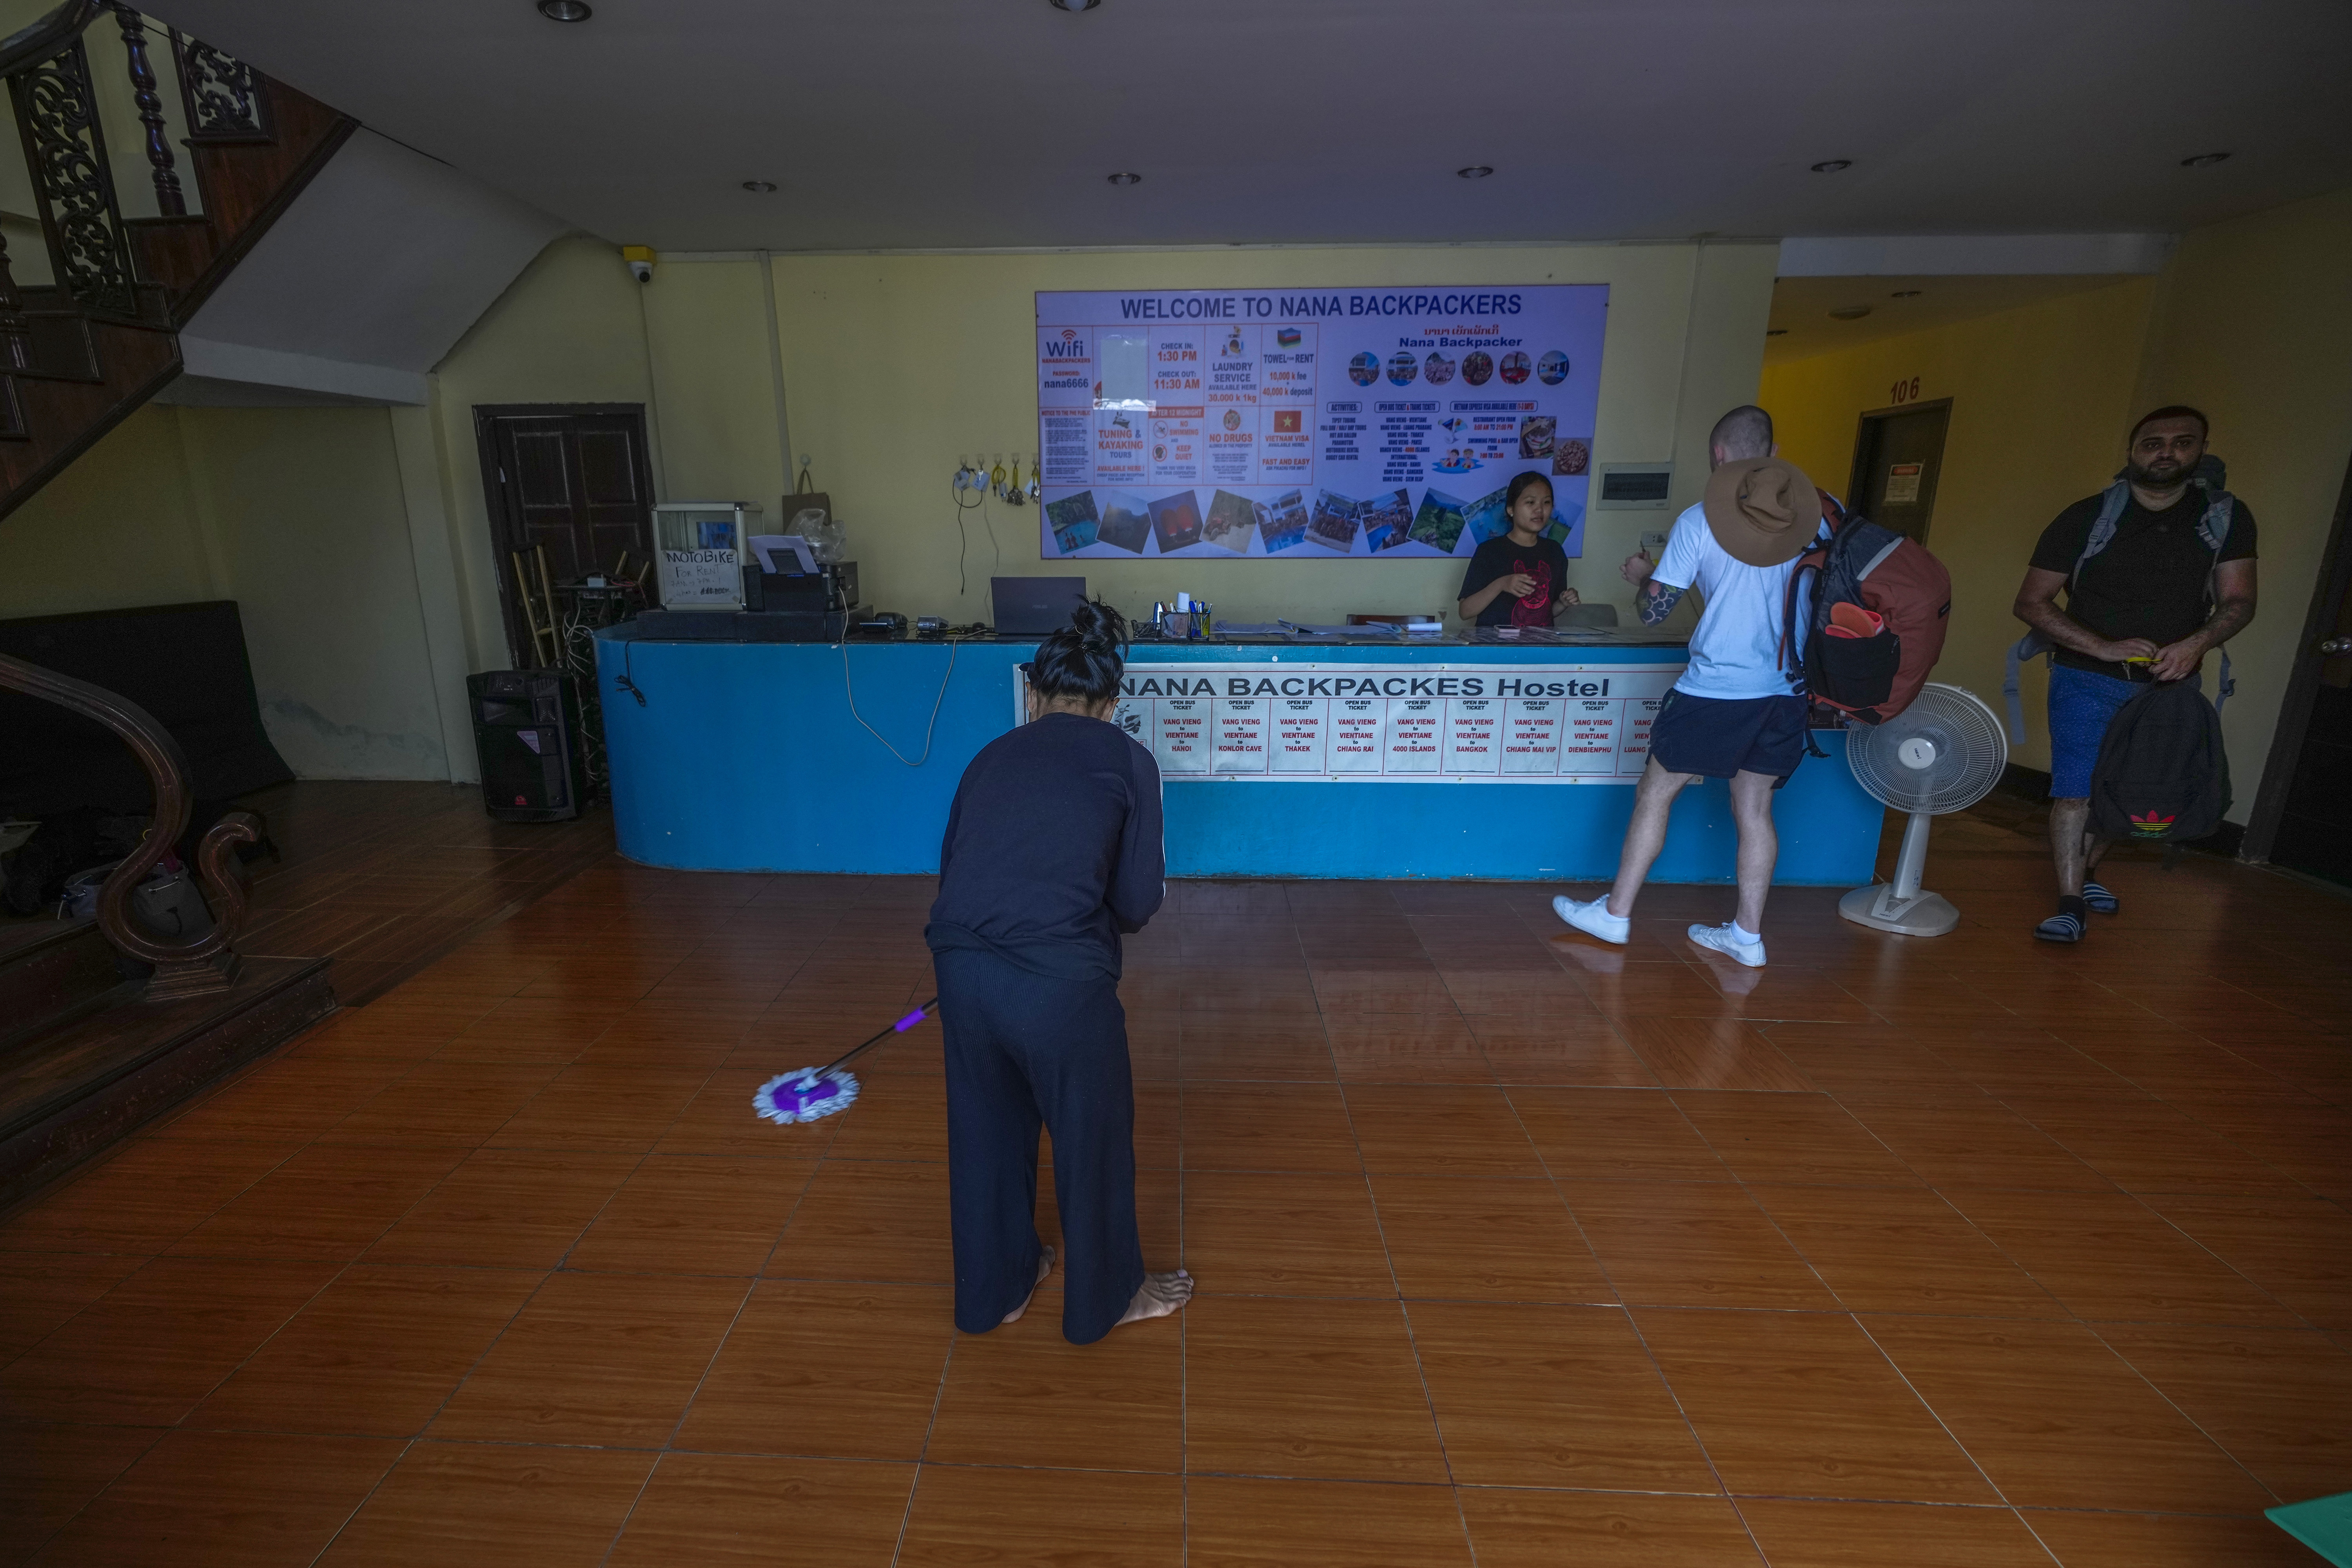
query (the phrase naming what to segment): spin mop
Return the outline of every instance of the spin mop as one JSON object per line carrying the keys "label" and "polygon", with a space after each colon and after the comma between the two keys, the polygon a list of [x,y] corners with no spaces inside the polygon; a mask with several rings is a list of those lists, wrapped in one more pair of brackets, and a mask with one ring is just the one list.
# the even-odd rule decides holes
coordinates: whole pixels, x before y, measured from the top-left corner
{"label": "spin mop", "polygon": [[855,1077],[843,1069],[852,1060],[887,1038],[911,1030],[931,1014],[940,999],[936,996],[823,1068],[795,1069],[765,1081],[755,1092],[752,1102],[757,1115],[784,1125],[810,1122],[845,1109],[856,1099],[860,1089]]}

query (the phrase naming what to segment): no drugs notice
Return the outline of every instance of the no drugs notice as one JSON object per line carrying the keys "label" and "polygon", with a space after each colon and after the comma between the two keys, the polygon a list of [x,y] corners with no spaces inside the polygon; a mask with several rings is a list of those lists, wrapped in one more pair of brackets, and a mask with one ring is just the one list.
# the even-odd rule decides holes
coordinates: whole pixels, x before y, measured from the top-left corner
{"label": "no drugs notice", "polygon": [[1130,664],[1113,721],[1152,751],[1165,780],[1358,781],[1623,784],[1638,777],[1646,762],[1652,722],[1682,665],[1370,665],[1271,661],[1215,666]]}

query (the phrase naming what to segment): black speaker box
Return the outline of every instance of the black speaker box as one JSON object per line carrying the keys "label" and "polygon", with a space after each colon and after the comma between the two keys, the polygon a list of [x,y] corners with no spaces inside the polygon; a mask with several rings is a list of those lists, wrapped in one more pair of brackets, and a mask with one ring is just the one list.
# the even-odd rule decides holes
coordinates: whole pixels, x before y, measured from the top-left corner
{"label": "black speaker box", "polygon": [[468,677],[467,685],[486,807],[489,816],[501,821],[548,822],[572,819],[578,816],[587,788],[579,749],[581,729],[578,693],[571,675],[544,671],[489,671]]}

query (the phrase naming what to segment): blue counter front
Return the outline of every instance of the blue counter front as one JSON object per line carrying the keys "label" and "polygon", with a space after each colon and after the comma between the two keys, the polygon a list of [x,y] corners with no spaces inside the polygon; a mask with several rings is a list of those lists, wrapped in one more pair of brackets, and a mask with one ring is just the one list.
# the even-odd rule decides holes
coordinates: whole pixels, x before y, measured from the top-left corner
{"label": "blue counter front", "polygon": [[[656,867],[734,871],[919,873],[935,871],[947,813],[965,764],[1014,722],[1017,668],[1034,654],[1034,642],[736,643],[652,640],[624,626],[598,634],[598,657],[618,848],[629,858]],[[1169,871],[1179,876],[1600,879],[1612,874],[1633,794],[1631,781],[1542,784],[1494,778],[1419,781],[1177,775],[1164,788]],[[1135,645],[1133,665],[1216,668],[1279,659],[1394,677],[1423,666],[1678,666],[1682,648],[1619,641],[1568,646],[1460,645]],[[1854,886],[1870,881],[1884,810],[1853,782],[1840,733],[1819,735],[1829,760],[1808,759],[1777,799],[1780,883]],[[1725,785],[1708,780],[1679,800],[1654,880],[1729,882],[1737,839]]]}

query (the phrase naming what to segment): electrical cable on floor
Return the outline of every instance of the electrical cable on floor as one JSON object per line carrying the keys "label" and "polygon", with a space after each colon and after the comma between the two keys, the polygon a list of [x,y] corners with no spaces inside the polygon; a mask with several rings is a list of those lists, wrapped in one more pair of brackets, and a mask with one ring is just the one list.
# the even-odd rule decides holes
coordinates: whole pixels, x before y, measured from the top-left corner
{"label": "electrical cable on floor", "polygon": [[885,747],[896,760],[911,768],[919,768],[927,762],[932,744],[937,719],[956,664],[960,639],[949,639],[950,658],[928,721],[923,750],[917,761],[909,762],[877,731],[863,718],[856,706],[851,676],[847,640],[839,645],[844,670],[845,690],[853,718]]}

